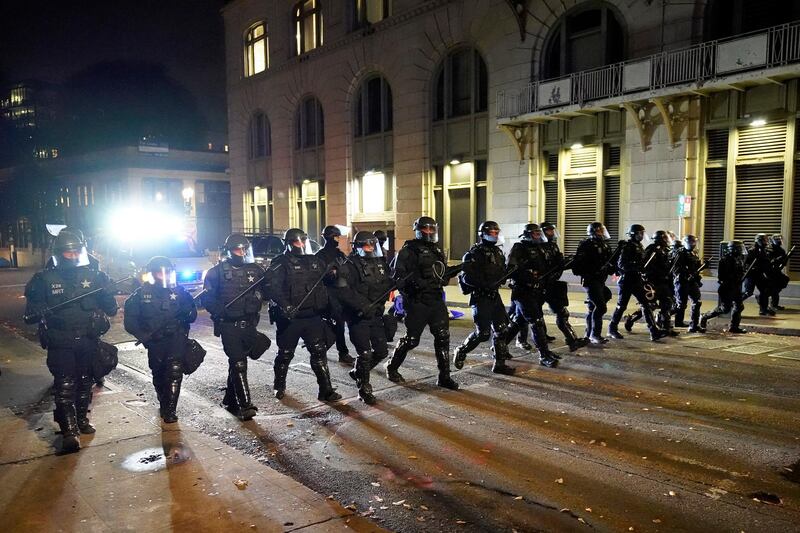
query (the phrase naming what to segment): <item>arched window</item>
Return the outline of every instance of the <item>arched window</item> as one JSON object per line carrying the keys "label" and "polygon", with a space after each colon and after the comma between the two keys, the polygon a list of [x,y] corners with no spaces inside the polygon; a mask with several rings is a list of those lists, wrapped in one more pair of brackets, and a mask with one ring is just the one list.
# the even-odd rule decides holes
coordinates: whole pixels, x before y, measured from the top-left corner
{"label": "arched window", "polygon": [[561,76],[618,62],[625,59],[625,34],[614,10],[603,3],[590,3],[586,5],[580,5],[563,16],[551,30],[545,45],[540,74],[542,79],[556,78]]}
{"label": "arched window", "polygon": [[300,55],[322,45],[323,39],[323,29],[322,8],[317,0],[305,0],[296,4],[294,8],[294,15],[296,47],[296,54]]}
{"label": "arched window", "polygon": [[353,187],[353,210],[360,221],[368,220],[377,213],[384,213],[392,210],[394,196],[393,157],[393,138],[391,133],[393,125],[392,96],[389,84],[383,77],[373,76],[365,80],[359,88],[354,100]]}
{"label": "arched window", "polygon": [[259,111],[254,114],[251,118],[249,126],[249,159],[255,159],[262,158],[271,156],[271,132],[269,120],[265,114]]}
{"label": "arched window", "polygon": [[269,48],[266,22],[259,22],[251,26],[248,30],[245,37],[245,76],[248,77],[259,73],[269,68]]}
{"label": "arched window", "polygon": [[707,8],[705,17],[706,25],[705,40],[713,40],[767,28],[800,19],[800,3],[781,0],[717,0],[709,3]]}
{"label": "arched window", "polygon": [[473,231],[480,220],[485,220],[487,213],[487,166],[489,121],[487,116],[488,98],[488,76],[486,64],[478,51],[472,48],[459,48],[449,53],[442,63],[436,75],[433,87],[433,107],[431,131],[431,158],[432,166],[429,182],[432,188],[433,204],[430,209],[439,222],[443,245],[451,259],[459,258],[469,249],[474,237]]}
{"label": "arched window", "polygon": [[312,96],[304,99],[300,104],[296,112],[295,123],[295,149],[303,149],[321,146],[324,144],[324,120],[322,107],[318,99]]}
{"label": "arched window", "polygon": [[354,11],[355,15],[355,27],[362,27],[370,24],[374,24],[383,20],[391,15],[392,5],[392,0],[353,0],[355,7]]}

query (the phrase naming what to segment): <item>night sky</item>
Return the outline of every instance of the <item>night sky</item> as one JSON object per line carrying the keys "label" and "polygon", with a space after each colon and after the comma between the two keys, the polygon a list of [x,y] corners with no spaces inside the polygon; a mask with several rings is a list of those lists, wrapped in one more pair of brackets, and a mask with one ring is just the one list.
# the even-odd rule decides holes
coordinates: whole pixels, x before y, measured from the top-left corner
{"label": "night sky", "polygon": [[223,20],[220,12],[225,0],[120,0],[65,2],[49,0],[3,0],[0,4],[0,81],[7,82],[30,79],[58,82],[94,63],[106,60],[143,60],[163,64],[171,77],[189,89],[196,97],[214,138],[224,135],[226,130]]}

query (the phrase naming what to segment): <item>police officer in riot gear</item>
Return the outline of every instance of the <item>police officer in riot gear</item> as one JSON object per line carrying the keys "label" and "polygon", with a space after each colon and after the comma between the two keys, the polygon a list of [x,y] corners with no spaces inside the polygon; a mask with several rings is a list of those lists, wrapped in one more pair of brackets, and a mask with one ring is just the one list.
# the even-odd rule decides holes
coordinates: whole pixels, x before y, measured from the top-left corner
{"label": "police officer in riot gear", "polygon": [[610,261],[614,252],[610,248],[608,242],[610,238],[605,226],[599,222],[593,222],[587,226],[587,238],[582,241],[577,248],[572,267],[573,273],[581,277],[581,282],[587,295],[586,336],[591,344],[598,345],[608,342],[602,335],[602,319],[607,310],[607,303],[611,298],[611,293],[605,284],[608,275],[616,271],[616,266]]}
{"label": "police officer in riot gear", "polygon": [[587,345],[587,340],[582,337],[578,337],[569,322],[568,297],[568,286],[566,282],[560,280],[566,261],[557,242],[558,233],[554,224],[547,222],[541,222],[540,227],[547,241],[540,245],[545,259],[545,272],[551,272],[543,281],[544,287],[544,299],[556,318],[556,325],[563,335],[571,352]]}
{"label": "police officer in riot gear", "polygon": [[623,338],[618,329],[618,324],[622,318],[631,296],[635,297],[640,305],[650,332],[651,340],[655,341],[664,336],[664,332],[657,327],[653,313],[645,293],[645,285],[644,273],[645,255],[642,243],[645,233],[645,228],[638,224],[632,224],[629,229],[629,240],[624,243],[617,262],[617,268],[622,273],[618,282],[619,288],[618,302],[609,324],[608,335],[619,340]]}
{"label": "police officer in riot gear", "polygon": [[463,368],[467,354],[481,343],[491,339],[494,358],[493,373],[512,375],[515,370],[506,364],[508,353],[506,338],[508,334],[508,318],[498,290],[506,273],[505,257],[499,245],[500,235],[500,227],[495,221],[486,221],[478,227],[479,242],[473,245],[463,257],[463,270],[459,277],[459,282],[464,292],[470,295],[469,302],[472,310],[475,329],[454,351],[454,366],[458,369]]}
{"label": "police officer in riot gear", "polygon": [[[664,230],[657,230],[654,235],[653,242],[645,248],[644,275],[647,282],[645,286],[646,292],[651,307],[659,310],[657,321],[659,327],[669,336],[677,336],[678,332],[672,329],[671,315],[674,308],[674,291],[672,275],[672,263],[671,256],[673,248],[668,232]],[[625,329],[630,332],[634,324],[643,314],[643,309],[639,309],[625,319]]]}
{"label": "police officer in riot gear", "polygon": [[693,333],[704,333],[705,329],[700,324],[701,293],[700,288],[702,284],[700,271],[701,263],[697,250],[698,242],[694,235],[689,234],[683,237],[683,245],[674,253],[672,270],[674,282],[674,288],[676,300],[675,326],[684,326],[684,318],[688,300],[691,300],[690,320],[688,332]]}
{"label": "police officer in riot gear", "polygon": [[789,256],[783,247],[783,239],[781,235],[777,234],[773,234],[770,238],[770,245],[768,249],[768,256],[770,260],[770,273],[769,277],[773,280],[772,292],[770,296],[770,308],[777,312],[786,309],[779,304],[780,292],[788,286],[790,279],[783,271],[789,260]]}
{"label": "police officer in riot gear", "polygon": [[443,298],[443,288],[456,273],[447,269],[445,256],[437,245],[438,237],[438,225],[432,217],[422,216],[415,220],[413,224],[415,238],[406,241],[396,257],[393,276],[402,296],[406,313],[406,335],[400,339],[386,367],[387,377],[391,381],[400,383],[406,381],[398,371],[408,352],[418,345],[424,328],[428,326],[434,338],[434,345],[438,371],[437,385],[448,389],[457,390],[459,385],[450,377],[449,345],[450,341],[449,322],[449,314]]}
{"label": "police officer in riot gear", "polygon": [[226,391],[222,404],[242,421],[251,420],[258,409],[252,404],[247,375],[247,357],[258,357],[268,348],[270,341],[261,333],[257,331],[265,288],[265,270],[254,262],[251,246],[247,238],[240,234],[235,233],[228,236],[223,247],[225,255],[222,261],[207,272],[204,282],[203,305],[209,312],[214,323],[215,335],[220,336],[229,367]]}
{"label": "police officer in riot gear", "polygon": [[[325,265],[330,265],[335,262],[339,264],[332,269],[329,275],[324,282],[327,287],[333,286],[335,282],[338,266],[344,263],[346,258],[345,254],[339,249],[339,241],[342,236],[341,230],[337,227],[332,225],[328,225],[323,230],[321,236],[325,245],[315,254],[323,261]],[[341,363],[352,365],[355,360],[350,356],[345,337],[345,322],[340,319],[335,319],[332,326],[335,334],[335,341],[338,354],[338,359]],[[330,315],[338,315],[338,313],[329,313]],[[334,308],[338,303],[333,301]],[[333,296],[333,291],[328,295]],[[329,319],[335,318],[332,316]]]}
{"label": "police officer in riot gear", "polygon": [[378,251],[378,240],[369,231],[360,231],[355,234],[352,244],[353,248],[348,261],[340,266],[333,291],[342,305],[344,316],[348,326],[351,341],[355,347],[357,355],[355,365],[350,375],[356,382],[361,400],[370,406],[376,402],[370,383],[370,370],[388,356],[387,339],[384,321],[384,309],[389,291],[394,285],[388,267]]}
{"label": "police officer in riot gear", "polygon": [[773,291],[773,285],[771,275],[773,271],[769,255],[770,247],[767,235],[763,233],[760,233],[755,236],[753,246],[747,251],[746,258],[746,272],[749,268],[746,279],[744,281],[745,299],[753,294],[756,289],[758,289],[757,301],[759,306],[759,315],[764,316],[775,316],[775,311],[769,307],[769,301]]}
{"label": "police officer in riot gear", "polygon": [[271,308],[276,324],[276,339],[278,350],[274,365],[274,394],[279,400],[284,397],[289,366],[293,358],[298,342],[302,338],[310,355],[310,365],[316,377],[319,388],[318,400],[330,402],[342,399],[331,384],[330,372],[326,357],[327,347],[322,316],[329,308],[328,290],[322,280],[328,275],[329,267],[320,257],[307,254],[307,235],[302,229],[292,228],[284,233],[285,252],[273,260],[269,270],[271,277],[269,285],[269,297],[275,305]]}
{"label": "police officer in riot gear", "polygon": [[133,335],[148,349],[148,363],[153,375],[153,382],[160,405],[160,415],[165,423],[173,423],[177,421],[176,410],[183,374],[183,353],[186,348],[190,324],[196,320],[197,312],[192,296],[182,287],[175,284],[175,267],[167,257],[157,256],[150,259],[146,267],[150,278],[125,301],[124,325],[126,330]]}
{"label": "police officer in riot gear", "polygon": [[731,321],[727,331],[731,333],[747,333],[744,329],[740,327],[741,316],[744,309],[742,287],[742,283],[746,268],[744,253],[744,244],[739,240],[730,240],[724,248],[718,267],[718,286],[719,305],[713,310],[702,315],[700,319],[700,327],[706,329],[708,320],[725,313],[731,312]]}
{"label": "police officer in riot gear", "polygon": [[[54,418],[61,430],[63,452],[74,452],[80,448],[78,433],[95,433],[95,428],[89,423],[88,412],[92,397],[91,389],[93,384],[92,365],[101,348],[99,339],[110,327],[107,317],[117,314],[117,305],[106,274],[90,266],[88,254],[82,234],[65,229],[60,231],[54,242],[52,259],[53,268],[37,272],[25,287],[26,307],[26,323],[40,322],[40,339],[47,352],[47,366],[54,378],[53,390],[55,403]],[[49,309],[66,301],[101,288],[101,291],[49,312]]]}
{"label": "police officer in riot gear", "polygon": [[514,244],[509,256],[508,268],[513,271],[511,278],[512,291],[511,297],[516,306],[517,313],[510,326],[505,341],[510,343],[524,324],[530,324],[533,341],[539,353],[539,361],[541,365],[552,368],[558,365],[559,356],[548,348],[542,309],[544,301],[544,281],[539,277],[547,271],[547,261],[542,246],[547,240],[538,224],[530,223],[524,227],[521,241]]}

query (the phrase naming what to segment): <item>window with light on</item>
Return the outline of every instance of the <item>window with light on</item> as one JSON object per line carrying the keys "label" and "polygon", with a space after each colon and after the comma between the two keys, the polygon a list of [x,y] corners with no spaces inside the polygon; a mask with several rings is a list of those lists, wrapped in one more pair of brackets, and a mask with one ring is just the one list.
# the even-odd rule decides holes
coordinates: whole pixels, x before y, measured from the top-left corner
{"label": "window with light on", "polygon": [[259,22],[250,28],[247,33],[245,41],[245,76],[251,76],[264,71],[269,67],[269,57],[267,27],[265,23]]}

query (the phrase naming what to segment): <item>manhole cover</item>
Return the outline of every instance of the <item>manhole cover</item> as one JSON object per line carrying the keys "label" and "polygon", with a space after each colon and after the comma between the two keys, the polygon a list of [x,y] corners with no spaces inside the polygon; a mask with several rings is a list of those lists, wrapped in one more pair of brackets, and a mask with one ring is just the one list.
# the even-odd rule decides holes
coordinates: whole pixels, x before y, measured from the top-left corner
{"label": "manhole cover", "polygon": [[748,344],[740,346],[736,346],[729,348],[723,350],[725,351],[744,354],[757,355],[773,351],[780,347],[766,345],[759,343],[755,343],[753,344]]}
{"label": "manhole cover", "polygon": [[733,340],[698,339],[692,339],[684,343],[685,346],[698,348],[711,350],[722,349],[737,345],[739,341]]}

